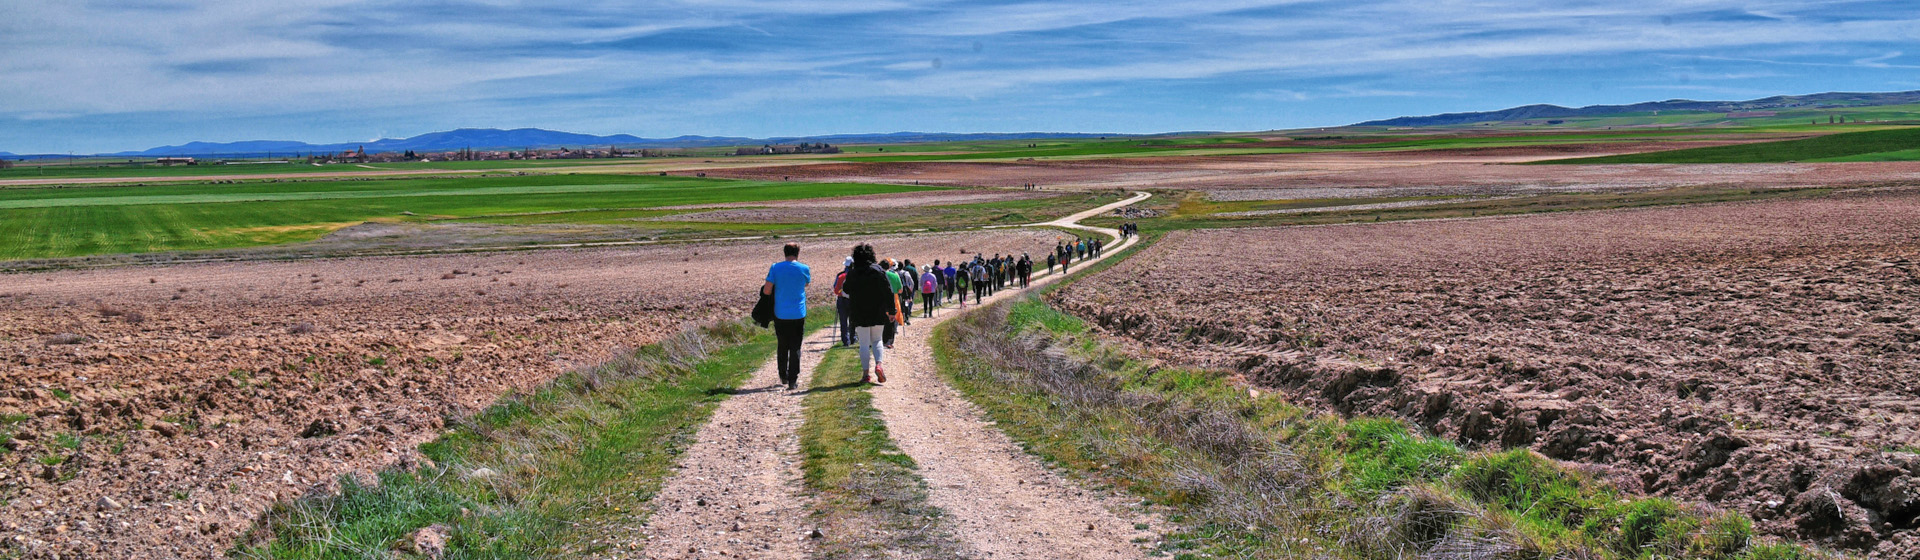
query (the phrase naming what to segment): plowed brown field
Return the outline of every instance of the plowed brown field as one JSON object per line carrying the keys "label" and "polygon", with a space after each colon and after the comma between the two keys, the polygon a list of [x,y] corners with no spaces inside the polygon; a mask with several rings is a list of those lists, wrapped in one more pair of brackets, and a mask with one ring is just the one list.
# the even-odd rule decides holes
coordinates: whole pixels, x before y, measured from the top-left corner
{"label": "plowed brown field", "polygon": [[[411,258],[379,258],[124,268],[0,276],[0,442],[0,555],[124,558],[216,557],[274,500],[326,488],[336,476],[409,460],[414,446],[435,437],[446,421],[482,408],[506,391],[535,386],[571,368],[599,362],[623,348],[648,344],[688,322],[744,315],[780,242],[739,243]],[[961,256],[959,251],[1038,252],[1051,247],[1057,231],[1004,230],[987,233],[893,237],[872,240],[883,254],[923,260]],[[823,301],[840,260],[854,239],[810,241],[803,259],[815,265],[814,302]]]}
{"label": "plowed brown field", "polygon": [[[1546,147],[1327,154],[1288,154],[1194,157],[1153,157],[1005,162],[889,162],[837,163],[710,170],[708,175],[748,179],[1010,187],[1033,183],[1048,189],[1206,189],[1215,200],[1261,200],[1573,192],[1611,192],[1686,186],[1719,185],[1744,188],[1858,185],[1920,181],[1920,162],[1664,165],[1507,165],[1503,164],[1612,152],[1562,152]],[[1599,145],[1622,153],[1648,151],[1657,147]]]}
{"label": "plowed brown field", "polygon": [[1551,457],[1586,464],[1627,489],[1705,501],[1752,514],[1764,530],[1903,559],[1920,552],[1920,295],[1920,190],[1849,193],[1821,199],[1452,221],[1174,233],[1149,251],[1054,296],[1057,303],[1106,330],[1142,342],[1165,360],[1226,368],[1341,413],[1398,417],[1473,446],[1531,447]]}

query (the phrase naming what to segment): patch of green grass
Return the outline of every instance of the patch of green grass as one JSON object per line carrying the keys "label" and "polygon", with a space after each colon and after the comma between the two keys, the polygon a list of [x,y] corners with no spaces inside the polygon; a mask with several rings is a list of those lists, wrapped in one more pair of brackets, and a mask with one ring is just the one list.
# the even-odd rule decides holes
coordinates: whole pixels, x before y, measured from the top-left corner
{"label": "patch of green grass", "polygon": [[71,393],[59,388],[51,388],[49,390],[53,396],[62,401],[72,401],[74,397]]}
{"label": "patch of green grass", "polygon": [[[381,472],[373,482],[342,478],[341,494],[278,504],[232,553],[247,558],[357,558],[391,549],[394,542],[436,522],[449,528],[449,558],[550,557],[592,556],[604,552],[598,532],[602,526],[631,523],[633,513],[643,510],[716,403],[773,354],[772,332],[730,321],[672,336],[596,367],[570,372],[531,393],[505,396],[498,403],[455,425],[449,433],[419,449],[433,464]],[[810,313],[809,330],[826,325],[832,315],[823,308]]]}
{"label": "patch of green grass", "polygon": [[1340,425],[1337,433],[1316,435],[1338,439],[1347,479],[1342,481],[1345,492],[1359,500],[1372,501],[1382,494],[1416,482],[1432,481],[1447,475],[1461,460],[1464,454],[1453,442],[1415,436],[1405,425],[1396,420],[1375,418],[1361,418]]}
{"label": "patch of green grass", "polygon": [[[1599,157],[1553,160],[1536,162],[1542,164],[1643,164],[1666,163],[1749,163],[1842,160],[1880,154],[1902,154],[1899,158],[1920,149],[1920,126],[1842,133],[1802,139]],[[1890,159],[1864,159],[1867,161],[1889,161]]]}
{"label": "patch of green grass", "polygon": [[54,443],[56,447],[69,450],[78,450],[84,443],[84,439],[75,434],[69,433],[59,433],[54,436]]}
{"label": "patch of green grass", "polygon": [[1876,162],[1899,161],[1920,161],[1920,148],[1881,152],[1856,155],[1815,159],[1809,161],[1826,162]]}
{"label": "patch of green grass", "polygon": [[1461,546],[1515,558],[1578,557],[1600,559],[1817,557],[1802,546],[1756,544],[1750,520],[1736,514],[1713,512],[1663,499],[1628,496],[1530,451],[1466,452],[1449,442],[1424,436],[1397,421],[1368,418],[1345,419],[1311,412],[1272,395],[1254,395],[1223,372],[1161,367],[1100,341],[1083,323],[1033,297],[983,310],[937,327],[933,342],[940,371],[1027,449],[1073,472],[1117,484],[1153,503],[1166,505],[1178,529],[1162,552],[1180,557],[1297,558],[1382,558],[1424,554],[1446,541],[1457,555]]}
{"label": "patch of green grass", "polygon": [[958,543],[934,522],[942,513],[928,503],[925,482],[916,475],[917,464],[894,444],[861,378],[855,351],[838,347],[829,351],[814,371],[810,388],[804,399],[805,418],[800,433],[805,483],[819,496],[814,515],[824,537],[815,547],[822,558],[864,558],[876,555],[934,558],[960,558]]}

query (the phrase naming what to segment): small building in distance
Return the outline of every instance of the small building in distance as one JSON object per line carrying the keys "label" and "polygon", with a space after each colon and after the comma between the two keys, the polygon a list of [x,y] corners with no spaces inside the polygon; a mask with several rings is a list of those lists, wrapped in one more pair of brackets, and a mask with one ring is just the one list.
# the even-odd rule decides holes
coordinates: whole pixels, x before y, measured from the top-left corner
{"label": "small building in distance", "polygon": [[155,164],[164,166],[177,165],[197,165],[196,159],[192,157],[160,157],[155,160]]}
{"label": "small building in distance", "polygon": [[803,142],[793,146],[765,145],[757,148],[745,147],[737,149],[735,156],[813,153],[832,154],[842,152],[839,147],[824,143],[807,143]]}

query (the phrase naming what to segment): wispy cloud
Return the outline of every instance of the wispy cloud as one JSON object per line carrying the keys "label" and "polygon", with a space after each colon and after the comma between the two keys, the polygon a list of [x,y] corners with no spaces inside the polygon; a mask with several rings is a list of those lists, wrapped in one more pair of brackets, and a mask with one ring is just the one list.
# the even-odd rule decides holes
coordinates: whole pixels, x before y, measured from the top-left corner
{"label": "wispy cloud", "polygon": [[1892,89],[1912,78],[1904,53],[1920,47],[1920,15],[1904,0],[1755,1],[1713,0],[1521,1],[1333,0],[982,0],[970,1],[688,0],[576,3],[511,0],[213,0],[182,2],[129,0],[116,2],[8,2],[0,8],[0,147],[6,151],[106,151],[193,140],[237,140],[253,136],[323,141],[471,126],[550,126],[602,132],[776,135],[907,129],[984,130],[1005,128],[1113,130],[1250,129],[1337,124],[1389,115],[1495,108],[1519,103],[1624,103],[1646,96]]}

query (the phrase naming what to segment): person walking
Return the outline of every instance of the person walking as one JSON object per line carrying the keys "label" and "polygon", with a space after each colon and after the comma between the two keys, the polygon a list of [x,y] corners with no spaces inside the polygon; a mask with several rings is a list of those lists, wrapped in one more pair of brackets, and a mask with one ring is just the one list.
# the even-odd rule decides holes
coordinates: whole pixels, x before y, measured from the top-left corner
{"label": "person walking", "polygon": [[951,299],[956,292],[958,286],[956,276],[957,272],[956,263],[952,261],[948,261],[947,265],[942,269],[944,294],[943,299]]}
{"label": "person walking", "polygon": [[988,273],[984,262],[976,261],[972,268],[972,282],[974,290],[976,305],[981,305],[988,285]]}
{"label": "person walking", "polygon": [[[923,302],[923,313],[925,318],[932,318],[934,309],[936,307],[940,282],[935,268],[930,267],[921,274],[920,280],[921,295]],[[939,261],[935,261],[936,266]]]}
{"label": "person walking", "polygon": [[835,296],[835,302],[841,347],[851,347],[854,343],[854,332],[849,299],[842,289],[848,274],[852,269],[853,258],[846,258],[843,263],[843,270],[836,275],[831,294]]}
{"label": "person walking", "polygon": [[897,331],[900,326],[899,295],[902,289],[902,282],[895,268],[895,262],[891,259],[884,259],[879,263],[878,267],[884,274],[892,296],[892,303],[894,307],[893,320],[885,324],[882,333],[882,341],[885,348],[892,349]]}
{"label": "person walking", "polygon": [[806,288],[811,282],[810,268],[799,261],[800,247],[797,243],[787,243],[783,249],[784,260],[770,266],[761,292],[773,297],[775,318],[773,325],[777,342],[777,367],[780,381],[784,383],[790,391],[797,389],[801,358],[800,354],[807,308],[806,299]]}
{"label": "person walking", "polygon": [[913,313],[913,308],[918,299],[917,295],[919,291],[918,274],[910,259],[903,259],[897,271],[902,280],[902,289],[900,293],[902,312],[902,326],[910,326]]}
{"label": "person walking", "polygon": [[1000,255],[993,255],[993,259],[987,262],[987,295],[995,295],[995,293],[1000,293]]}
{"label": "person walking", "polygon": [[1048,254],[1046,264],[1048,273],[1052,273],[1054,268],[1057,263],[1057,253]]}
{"label": "person walking", "polygon": [[1018,274],[1020,279],[1020,284],[1022,289],[1030,289],[1031,277],[1033,269],[1033,262],[1029,254],[1023,253],[1020,260],[1017,265]]}
{"label": "person walking", "polygon": [[867,244],[859,244],[852,251],[853,264],[844,289],[849,297],[863,375],[861,383],[872,383],[876,374],[879,382],[885,383],[883,364],[884,348],[883,334],[886,326],[893,323],[897,312],[896,293],[888,279],[889,275],[876,260],[873,247]]}
{"label": "person walking", "polygon": [[958,296],[957,302],[959,309],[964,310],[966,297],[970,283],[970,267],[963,265],[956,270],[953,277],[954,281],[954,288]]}

